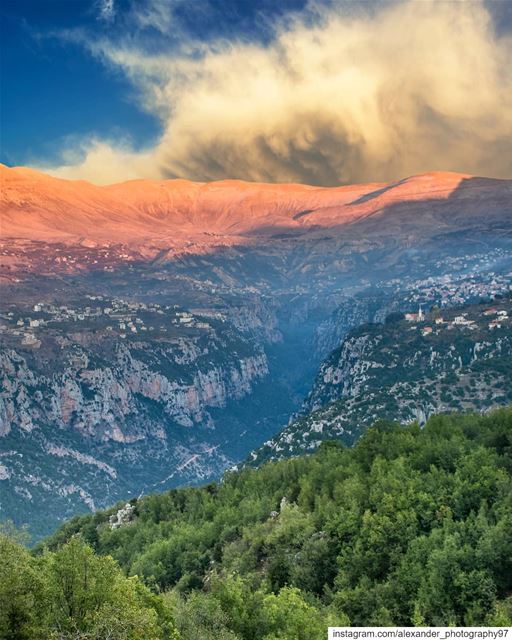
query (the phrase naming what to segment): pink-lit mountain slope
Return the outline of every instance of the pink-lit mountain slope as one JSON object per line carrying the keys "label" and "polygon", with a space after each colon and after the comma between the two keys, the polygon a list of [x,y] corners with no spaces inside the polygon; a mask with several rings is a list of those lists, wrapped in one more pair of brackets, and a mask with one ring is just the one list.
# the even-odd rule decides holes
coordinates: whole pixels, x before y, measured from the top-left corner
{"label": "pink-lit mountain slope", "polygon": [[429,173],[386,184],[372,184],[325,188],[294,184],[261,184],[230,180],[208,183],[197,183],[184,180],[137,180],[105,186],[97,186],[87,182],[63,180],[27,168],[10,168],[0,165],[1,195],[1,237],[71,244],[89,242],[102,244],[119,243],[138,245],[148,242],[177,249],[190,245],[247,244],[278,234],[335,235],[353,234],[363,224],[364,233],[389,233],[397,224],[427,229],[431,224],[451,226],[461,220],[492,223],[509,216],[512,197],[512,181],[486,179],[451,173]]}

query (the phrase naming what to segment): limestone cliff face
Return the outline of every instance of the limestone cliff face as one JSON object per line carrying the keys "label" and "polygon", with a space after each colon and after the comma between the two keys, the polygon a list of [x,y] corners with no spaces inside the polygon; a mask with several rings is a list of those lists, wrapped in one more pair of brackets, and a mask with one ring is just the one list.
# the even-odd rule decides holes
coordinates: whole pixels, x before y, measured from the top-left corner
{"label": "limestone cliff face", "polygon": [[[44,424],[60,429],[70,429],[99,440],[130,443],[151,436],[164,439],[163,427],[166,422],[192,428],[195,424],[212,425],[208,409],[224,407],[229,398],[240,398],[250,392],[254,383],[268,373],[267,359],[263,351],[239,358],[231,356],[211,362],[206,366],[198,361],[201,354],[196,345],[184,345],[182,341],[177,347],[160,347],[156,349],[161,366],[157,367],[155,362],[145,362],[128,345],[120,344],[115,348],[115,359],[106,366],[94,366],[95,359],[78,346],[62,371],[34,370],[23,355],[12,350],[0,354],[0,435],[6,435],[14,427],[28,432]],[[151,402],[159,405],[159,416],[150,416]],[[161,365],[175,364],[174,373]]]}
{"label": "limestone cliff face", "polygon": [[322,364],[314,386],[303,407],[304,411],[313,411],[342,396],[355,395],[360,392],[365,371],[370,365],[365,359],[365,354],[371,350],[373,346],[368,335],[364,335],[345,340],[340,348],[333,353],[328,360]]}
{"label": "limestone cliff face", "polygon": [[344,298],[338,301],[334,312],[319,325],[315,332],[314,345],[315,352],[324,360],[338,347],[350,330],[367,323],[382,323],[388,314],[399,311],[409,311],[410,303],[401,297],[382,292],[358,297]]}
{"label": "limestone cliff face", "polygon": [[94,334],[96,340],[77,332],[64,337],[45,332],[38,348],[5,349],[0,352],[0,517],[32,522],[36,535],[51,531],[59,520],[79,512],[108,506],[119,500],[181,484],[194,483],[217,477],[234,463],[222,446],[231,435],[225,424],[229,407],[252,392],[255,385],[268,375],[267,357],[261,347],[228,326],[222,331],[201,331],[194,335],[162,339],[123,339],[103,333]]}
{"label": "limestone cliff face", "polygon": [[[312,390],[303,406],[302,413],[313,412],[339,399],[370,398],[374,395],[381,395],[381,388],[387,387],[390,399],[396,402],[397,416],[407,422],[415,420],[422,424],[435,412],[452,408],[449,401],[442,401],[438,386],[433,384],[430,395],[425,392],[426,383],[436,378],[441,381],[454,375],[456,384],[473,381],[473,388],[460,390],[459,399],[471,406],[474,400],[486,397],[490,400],[501,396],[502,378],[500,365],[494,372],[492,361],[503,358],[507,360],[512,357],[512,335],[508,332],[491,340],[473,341],[471,332],[463,337],[452,331],[454,342],[423,343],[402,351],[397,347],[401,342],[390,343],[385,333],[373,328],[366,333],[349,337],[322,365]],[[480,375],[487,367],[492,375]]]}

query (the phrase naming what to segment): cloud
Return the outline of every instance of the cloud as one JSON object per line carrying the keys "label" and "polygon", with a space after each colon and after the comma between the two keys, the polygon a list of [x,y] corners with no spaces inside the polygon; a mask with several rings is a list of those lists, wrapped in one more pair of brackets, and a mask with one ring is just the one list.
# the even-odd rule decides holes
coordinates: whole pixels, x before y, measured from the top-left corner
{"label": "cloud", "polygon": [[114,17],[116,12],[114,0],[98,0],[97,5],[98,14],[98,18],[106,22],[110,22]]}
{"label": "cloud", "polygon": [[[221,39],[210,43],[185,40],[178,51],[153,53],[135,44],[133,39],[120,42],[98,41],[89,43],[90,50],[107,64],[122,70],[140,93],[143,107],[160,118],[163,133],[156,144],[140,153],[108,142],[85,141],[81,161],[50,168],[55,175],[86,178],[101,183],[137,176],[165,178],[180,177],[199,180],[234,178],[261,181],[293,181],[324,185],[388,180],[429,170],[448,170],[512,178],[512,41],[510,35],[497,36],[485,4],[476,2],[411,1],[383,5],[370,12],[345,13],[338,8],[310,5],[308,11],[290,16],[278,24],[269,43]],[[149,20],[154,21],[164,3],[155,2]]]}
{"label": "cloud", "polygon": [[140,29],[154,29],[164,34],[169,34],[171,30],[175,25],[174,13],[177,7],[179,7],[183,0],[146,0],[146,3],[140,2],[133,5],[130,12],[129,19],[132,20],[136,27]]}
{"label": "cloud", "polygon": [[73,147],[64,151],[62,155],[63,164],[57,168],[45,167],[38,167],[51,174],[62,178],[86,180],[99,184],[105,184],[140,178],[155,178],[154,163],[151,153],[137,152],[132,151],[128,143],[119,141],[108,141],[92,138],[88,140],[75,143]]}

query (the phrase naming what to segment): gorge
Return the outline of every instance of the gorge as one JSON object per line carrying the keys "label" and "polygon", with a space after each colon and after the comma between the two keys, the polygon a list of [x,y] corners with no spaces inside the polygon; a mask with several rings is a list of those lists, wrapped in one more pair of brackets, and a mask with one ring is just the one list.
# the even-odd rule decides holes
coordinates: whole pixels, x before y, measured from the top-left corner
{"label": "gorge", "polygon": [[0,348],[0,508],[2,517],[31,525],[35,538],[53,530],[58,522],[80,511],[107,507],[117,501],[179,485],[203,483],[219,476],[284,428],[309,394],[319,368],[350,330],[369,322],[382,322],[391,314],[436,306],[450,307],[508,294],[512,270],[512,182],[446,173],[425,174],[390,183],[331,188],[224,181],[216,183],[141,180],[101,187],[82,181],[61,180],[27,169],[1,167],[0,293],[2,334]]}

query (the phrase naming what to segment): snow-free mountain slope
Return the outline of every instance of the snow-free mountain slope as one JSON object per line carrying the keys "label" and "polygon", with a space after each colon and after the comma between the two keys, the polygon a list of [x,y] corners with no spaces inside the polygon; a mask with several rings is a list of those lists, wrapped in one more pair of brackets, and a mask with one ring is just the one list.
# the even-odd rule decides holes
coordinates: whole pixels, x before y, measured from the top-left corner
{"label": "snow-free mountain slope", "polygon": [[73,243],[87,239],[102,243],[124,242],[137,245],[149,241],[178,246],[193,242],[203,245],[215,244],[222,237],[223,243],[244,244],[258,237],[288,231],[316,232],[327,229],[336,229],[380,215],[394,206],[407,203],[409,219],[421,223],[425,203],[441,204],[448,214],[454,210],[454,204],[466,200],[471,211],[478,202],[487,202],[491,208],[511,197],[512,187],[509,181],[493,180],[452,173],[430,173],[387,184],[356,185],[331,188],[320,188],[295,184],[261,184],[230,180],[208,183],[197,183],[184,180],[137,180],[100,187],[84,181],[62,180],[27,168],[8,168],[2,165],[0,169],[1,187],[1,235],[6,237]]}

